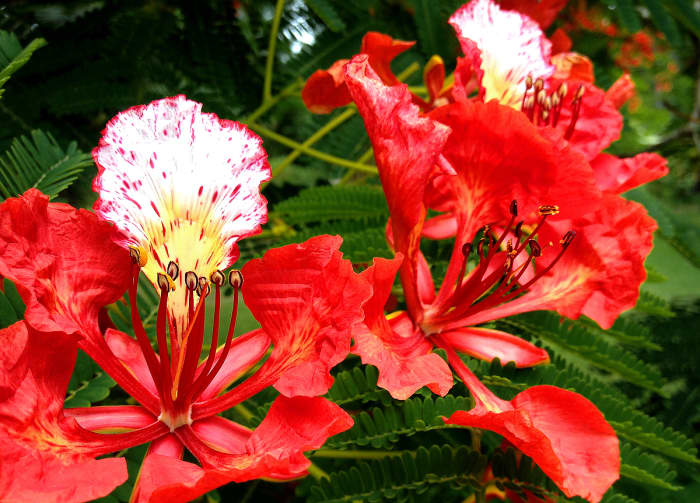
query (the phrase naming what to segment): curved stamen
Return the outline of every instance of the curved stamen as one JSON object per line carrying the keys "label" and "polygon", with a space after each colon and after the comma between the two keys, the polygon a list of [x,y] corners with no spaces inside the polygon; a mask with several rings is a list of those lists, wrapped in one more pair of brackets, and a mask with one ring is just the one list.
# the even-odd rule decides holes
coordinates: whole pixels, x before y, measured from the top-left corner
{"label": "curved stamen", "polygon": [[228,331],[226,341],[219,357],[213,369],[207,375],[203,372],[200,377],[205,376],[200,382],[193,385],[194,392],[193,395],[194,399],[206,389],[220,370],[225,362],[233,343],[233,337],[237,316],[239,295],[239,291],[243,281],[243,277],[239,270],[232,270],[229,276],[229,282],[234,289],[234,302]]}
{"label": "curved stamen", "polygon": [[132,326],[138,342],[140,346],[150,372],[153,378],[156,388],[162,392],[162,383],[160,377],[158,359],[147,335],[145,330],[138,310],[137,301],[137,293],[140,270],[141,267],[139,261],[132,266],[132,280],[129,289],[129,297]]}
{"label": "curved stamen", "polygon": [[[178,361],[175,373],[173,385],[171,389],[171,397],[174,402],[180,394],[181,397],[180,388],[181,382],[184,387],[184,380],[182,376],[187,357],[192,351],[193,344],[189,344],[190,335],[199,329],[200,324],[203,329],[204,319],[204,303],[205,296],[201,296],[194,312],[193,318],[189,325],[182,342],[178,356]],[[202,351],[200,346],[199,351]],[[198,352],[197,357],[200,356]]]}
{"label": "curved stamen", "polygon": [[[171,397],[167,390],[172,389],[172,378],[170,370],[170,361],[166,339],[166,325],[168,320],[167,309],[168,296],[170,289],[170,283],[166,281],[164,283],[160,278],[161,274],[158,278],[161,289],[160,301],[157,315],[156,328],[158,351],[160,358],[160,372],[163,392],[160,393],[163,407],[170,409],[173,406]],[[171,327],[171,335],[173,333]],[[172,275],[170,277],[172,282]]]}

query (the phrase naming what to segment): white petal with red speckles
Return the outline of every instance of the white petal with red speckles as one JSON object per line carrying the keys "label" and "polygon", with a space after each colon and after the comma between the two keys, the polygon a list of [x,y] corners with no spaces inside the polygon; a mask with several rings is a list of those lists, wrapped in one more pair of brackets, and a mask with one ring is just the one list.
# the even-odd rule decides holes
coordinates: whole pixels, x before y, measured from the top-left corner
{"label": "white petal with red speckles", "polygon": [[100,194],[94,210],[107,220],[112,221],[125,236],[123,244],[140,246],[148,251],[149,261],[144,270],[153,282],[158,271],[162,273],[170,260],[177,261],[182,271],[192,270],[207,277],[213,270],[230,265],[237,257],[236,242],[241,238],[258,232],[267,218],[266,200],[259,193],[259,184],[270,178],[270,169],[261,139],[241,124],[201,112],[202,104],[177,96],[159,100],[121,112],[108,123],[99,145],[92,153],[100,171],[93,188]]}
{"label": "white petal with red speckles", "polygon": [[525,88],[525,81],[528,75],[532,75],[533,79],[550,77],[554,69],[550,62],[551,44],[535,21],[524,15],[514,11],[503,11],[493,0],[474,0],[456,11],[449,20],[456,31],[465,55],[471,59],[476,71],[481,77],[481,86],[485,103],[495,98],[499,103],[519,109]]}

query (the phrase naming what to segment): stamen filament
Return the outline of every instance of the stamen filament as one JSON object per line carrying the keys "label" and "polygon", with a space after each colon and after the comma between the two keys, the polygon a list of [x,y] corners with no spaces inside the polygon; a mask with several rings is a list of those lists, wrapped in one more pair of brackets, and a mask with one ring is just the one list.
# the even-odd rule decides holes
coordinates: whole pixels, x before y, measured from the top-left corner
{"label": "stamen filament", "polygon": [[188,342],[191,334],[200,318],[202,319],[202,326],[203,324],[203,316],[199,316],[202,314],[204,303],[204,295],[200,297],[196,310],[194,313],[194,318],[190,323],[184,337],[183,338],[178,357],[178,362],[175,374],[173,385],[171,389],[171,396],[173,401],[177,399],[182,375],[187,354],[189,354],[188,347]]}
{"label": "stamen filament", "polygon": [[158,390],[162,390],[162,385],[159,372],[159,366],[158,359],[144,328],[138,309],[137,302],[137,298],[138,280],[140,272],[140,268],[138,264],[133,264],[132,279],[129,289],[129,296],[132,326],[138,342],[140,346],[150,372],[153,378],[155,385]]}

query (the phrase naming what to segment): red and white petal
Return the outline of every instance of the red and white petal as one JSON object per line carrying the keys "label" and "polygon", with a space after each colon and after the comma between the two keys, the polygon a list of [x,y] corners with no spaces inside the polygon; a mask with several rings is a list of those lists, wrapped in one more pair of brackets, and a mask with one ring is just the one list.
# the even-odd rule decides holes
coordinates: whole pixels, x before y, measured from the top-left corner
{"label": "red and white petal", "polygon": [[481,93],[485,102],[496,99],[499,103],[519,109],[525,89],[525,81],[527,77],[548,79],[555,70],[550,63],[551,51],[551,44],[538,24],[527,16],[517,12],[502,10],[493,0],[473,0],[456,11],[448,20],[456,32],[465,55],[472,60],[472,64],[477,75],[481,74]]}
{"label": "red and white petal", "polygon": [[491,361],[495,358],[499,358],[502,364],[513,361],[518,368],[529,367],[549,362],[549,356],[545,350],[523,339],[501,331],[483,328],[467,327],[441,333],[441,338],[448,342],[456,351],[468,354],[476,358],[487,361]]}
{"label": "red and white petal", "polygon": [[217,269],[222,269],[232,264],[238,256],[236,242],[242,238],[260,232],[260,225],[267,220],[266,200],[259,194],[259,185],[270,178],[270,169],[261,139],[240,123],[219,119],[216,115],[201,112],[202,105],[179,96],[159,100],[121,112],[108,123],[98,147],[92,152],[99,171],[92,187],[100,195],[93,209],[104,219],[114,223],[121,234],[119,241],[123,246],[137,246],[143,248],[149,257],[143,271],[155,285],[157,273],[164,272],[170,261],[175,261],[182,271],[176,284],[181,288],[185,271],[194,271],[198,276],[207,278]]}

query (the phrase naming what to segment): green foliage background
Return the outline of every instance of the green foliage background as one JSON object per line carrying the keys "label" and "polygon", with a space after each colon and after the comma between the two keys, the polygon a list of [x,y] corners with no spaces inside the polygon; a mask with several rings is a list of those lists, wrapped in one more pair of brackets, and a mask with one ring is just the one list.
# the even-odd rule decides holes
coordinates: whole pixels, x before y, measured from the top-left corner
{"label": "green foliage background", "polygon": [[[342,234],[346,256],[359,265],[391,253],[384,240],[384,225],[388,214],[361,119],[351,107],[323,117],[309,114],[298,96],[304,80],[314,71],[358,52],[362,35],[372,29],[418,43],[414,49],[398,57],[393,68],[411,86],[421,86],[421,67],[433,53],[441,55],[450,71],[460,50],[446,19],[462,2],[457,0],[355,0],[117,1],[85,0],[42,2],[11,0],[0,7],[0,195],[5,199],[36,186],[57,200],[89,208],[96,197],[90,186],[96,170],[89,154],[107,120],[124,108],[180,93],[203,103],[205,110],[246,123],[264,138],[275,178],[264,190],[270,204],[270,221],[261,235],[241,242],[242,261],[262,254],[266,249],[322,233]],[[524,371],[469,360],[467,364],[504,399],[533,384],[548,383],[578,391],[596,403],[619,434],[622,444],[622,478],[604,499],[610,503],[700,501],[697,449],[699,437],[700,199],[699,153],[700,143],[700,74],[698,70],[700,11],[695,0],[605,0],[586,4],[573,0],[554,26],[568,30],[576,49],[594,60],[597,85],[606,88],[627,68],[637,85],[638,96],[625,110],[624,135],[609,151],[624,157],[651,150],[669,158],[670,176],[626,195],[643,203],[659,223],[654,249],[647,262],[649,276],[638,305],[606,332],[587,320],[563,322],[551,313],[534,313],[500,321],[496,324],[543,346],[552,354],[552,365]],[[527,458],[517,465],[513,450],[501,451],[499,437],[446,427],[439,417],[471,405],[469,394],[460,383],[443,399],[424,391],[401,403],[376,386],[377,371],[350,358],[339,367],[329,397],[355,415],[356,426],[313,454],[312,477],[285,485],[258,481],[224,487],[203,497],[207,501],[361,501],[402,500],[458,502],[480,491],[480,472],[490,463],[499,486],[530,490],[560,500],[566,499]],[[125,403],[125,394],[85,356],[81,355],[68,391],[66,406]],[[269,391],[230,411],[230,417],[250,426],[258,424],[275,395]],[[14,286],[6,280],[0,299],[0,317],[4,327],[22,317],[23,305]],[[624,58],[633,34],[641,29],[651,37],[654,56],[632,64]],[[131,480],[103,501],[127,501],[144,448],[127,451]],[[139,306],[152,331],[157,297],[145,286]],[[449,247],[435,242],[425,250],[437,270],[447,262]],[[119,329],[129,331],[127,305],[118,302],[110,312]],[[255,328],[255,320],[242,307],[237,334]],[[582,26],[581,6],[591,24]]]}

